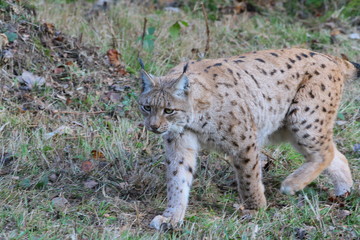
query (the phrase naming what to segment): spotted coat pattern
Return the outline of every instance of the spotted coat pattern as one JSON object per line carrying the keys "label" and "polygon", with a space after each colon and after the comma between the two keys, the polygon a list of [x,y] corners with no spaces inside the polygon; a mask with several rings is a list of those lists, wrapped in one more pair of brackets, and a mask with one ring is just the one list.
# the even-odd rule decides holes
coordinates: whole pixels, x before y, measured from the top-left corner
{"label": "spotted coat pattern", "polygon": [[351,173],[346,158],[337,149],[333,141],[333,127],[345,80],[356,76],[359,72],[355,64],[339,58],[303,49],[288,49],[259,51],[226,58],[191,61],[187,65],[181,64],[170,71],[166,76],[154,77],[142,70],[143,90],[139,98],[139,104],[145,119],[146,129],[163,135],[166,152],[167,178],[167,207],[163,214],[156,216],[150,225],[158,230],[163,223],[177,224],[183,220],[188,203],[189,193],[196,167],[197,152],[202,148],[215,149],[231,157],[237,179],[240,199],[247,209],[256,209],[267,206],[261,176],[261,165],[259,161],[259,149],[268,142],[288,141],[306,158],[305,163],[282,182],[281,191],[287,194],[293,194],[302,189],[326,170],[334,183],[336,195],[341,195],[349,191],[352,185]]}

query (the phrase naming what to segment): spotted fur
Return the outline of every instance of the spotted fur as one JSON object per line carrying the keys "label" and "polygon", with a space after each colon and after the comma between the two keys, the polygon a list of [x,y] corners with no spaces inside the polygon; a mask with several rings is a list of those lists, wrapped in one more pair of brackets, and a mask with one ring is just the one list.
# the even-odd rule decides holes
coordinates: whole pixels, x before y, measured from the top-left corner
{"label": "spotted fur", "polygon": [[306,158],[305,163],[282,182],[281,191],[287,194],[292,194],[304,188],[325,170],[332,179],[337,196],[349,192],[353,182],[346,158],[337,149],[333,140],[333,126],[343,89],[345,79],[357,77],[359,65],[339,58],[303,49],[289,49],[260,51],[227,58],[190,61],[186,67],[182,63],[170,71],[167,76],[153,77],[142,70],[143,90],[139,98],[139,104],[145,119],[146,129],[163,135],[166,152],[167,178],[167,207],[163,214],[156,217],[151,223],[152,227],[159,229],[162,223],[177,224],[183,220],[188,203],[189,193],[196,167],[196,157],[201,148],[215,149],[231,157],[238,183],[240,199],[247,209],[256,209],[267,206],[261,176],[261,164],[259,164],[259,149],[268,142],[288,141]]}

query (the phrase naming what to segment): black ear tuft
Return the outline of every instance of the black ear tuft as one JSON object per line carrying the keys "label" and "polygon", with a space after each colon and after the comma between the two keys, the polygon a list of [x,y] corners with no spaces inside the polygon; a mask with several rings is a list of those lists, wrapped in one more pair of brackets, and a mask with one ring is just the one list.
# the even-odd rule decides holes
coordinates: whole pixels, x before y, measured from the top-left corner
{"label": "black ear tuft", "polygon": [[360,77],[360,64],[359,63],[351,62],[355,67],[357,70],[357,77]]}
{"label": "black ear tuft", "polygon": [[183,69],[183,74],[186,73],[186,72],[188,68],[188,63],[186,63]]}
{"label": "black ear tuft", "polygon": [[144,64],[141,58],[138,58],[139,63],[141,67],[141,69],[145,70],[144,69]]}

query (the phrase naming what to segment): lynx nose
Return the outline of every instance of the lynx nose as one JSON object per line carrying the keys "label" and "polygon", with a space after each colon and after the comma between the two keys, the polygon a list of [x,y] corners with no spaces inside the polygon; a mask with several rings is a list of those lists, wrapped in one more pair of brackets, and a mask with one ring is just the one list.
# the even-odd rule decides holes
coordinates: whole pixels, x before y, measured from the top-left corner
{"label": "lynx nose", "polygon": [[150,124],[151,129],[156,130],[160,127],[160,126],[156,124],[152,124],[151,126]]}

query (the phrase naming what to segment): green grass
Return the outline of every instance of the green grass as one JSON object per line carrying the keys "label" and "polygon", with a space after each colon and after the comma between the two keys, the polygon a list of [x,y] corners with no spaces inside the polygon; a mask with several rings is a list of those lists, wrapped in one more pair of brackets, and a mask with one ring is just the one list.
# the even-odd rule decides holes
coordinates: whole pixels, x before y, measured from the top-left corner
{"label": "green grass", "polygon": [[[138,77],[134,74],[121,78],[109,77],[116,81],[130,85],[130,90],[121,92],[121,99],[116,102],[103,100],[104,92],[109,91],[108,78],[96,78],[96,70],[72,66],[66,79],[53,80],[61,84],[74,84],[71,94],[72,101],[68,104],[59,96],[59,92],[54,85],[42,87],[31,92],[32,104],[26,111],[21,111],[24,96],[0,101],[0,138],[0,154],[10,153],[14,157],[0,167],[0,239],[355,239],[360,237],[360,194],[359,190],[360,168],[360,156],[352,150],[353,144],[360,143],[359,100],[360,81],[349,82],[339,110],[347,124],[335,126],[335,138],[339,148],[349,159],[355,183],[354,192],[344,202],[334,203],[328,199],[332,187],[327,178],[322,176],[296,196],[283,196],[278,190],[282,180],[302,163],[303,158],[288,145],[272,146],[265,150],[274,157],[264,175],[264,179],[269,206],[250,217],[243,216],[236,206],[238,199],[232,169],[221,154],[203,152],[199,158],[199,166],[191,193],[190,204],[183,227],[168,233],[159,233],[149,228],[148,224],[154,216],[161,213],[166,203],[163,149],[159,136],[146,132],[140,124],[142,120],[135,101],[139,90]],[[139,69],[137,59],[139,51],[149,72],[156,75],[163,74],[181,61],[200,57],[190,51],[197,48],[201,54],[206,44],[205,24],[200,10],[189,9],[179,14],[171,14],[160,10],[154,11],[129,3],[121,3],[89,21],[84,17],[90,5],[78,2],[61,5],[57,2],[33,1],[39,11],[37,19],[54,24],[61,32],[78,37],[82,33],[82,43],[98,47],[97,54],[104,55],[109,48],[116,48],[122,55],[121,61],[132,71]],[[339,56],[342,52],[355,62],[360,62],[360,43],[340,34],[338,43],[330,44],[330,30],[322,27],[321,20],[301,21],[275,11],[269,11],[259,15],[222,16],[218,21],[210,21],[211,47],[207,57],[213,58],[235,55],[245,52],[270,48],[296,47],[315,48],[319,51]],[[148,18],[148,27],[155,27],[154,49],[150,51],[142,50],[138,39],[141,35],[144,17]],[[182,27],[178,38],[171,37],[168,29],[178,20],[185,20],[190,26]],[[51,71],[44,66],[28,61],[27,70],[47,72]],[[64,197],[69,202],[63,207],[56,207],[52,201],[55,197]],[[62,126],[66,126],[69,131],[49,138],[45,136]],[[347,19],[340,17],[339,20],[347,32],[355,31]],[[48,111],[33,110],[39,100],[52,108]],[[34,47],[48,56],[48,51],[39,40],[34,40]],[[91,161],[93,171],[84,172],[81,165],[86,161]],[[105,158],[93,158],[92,150],[101,151]],[[91,180],[98,184],[91,188],[85,187],[85,183]],[[16,78],[11,81],[17,86]]]}

